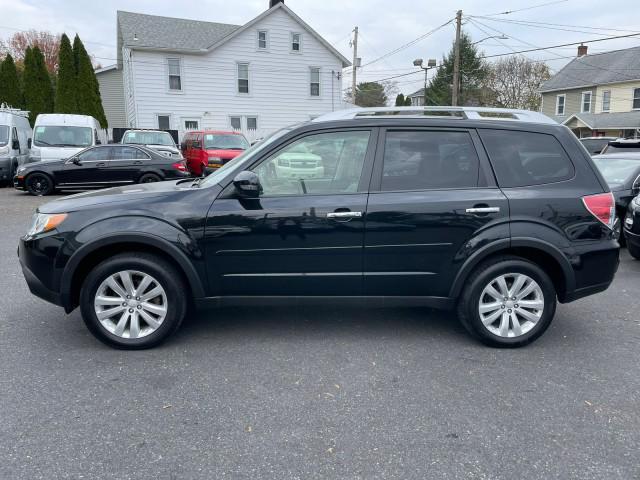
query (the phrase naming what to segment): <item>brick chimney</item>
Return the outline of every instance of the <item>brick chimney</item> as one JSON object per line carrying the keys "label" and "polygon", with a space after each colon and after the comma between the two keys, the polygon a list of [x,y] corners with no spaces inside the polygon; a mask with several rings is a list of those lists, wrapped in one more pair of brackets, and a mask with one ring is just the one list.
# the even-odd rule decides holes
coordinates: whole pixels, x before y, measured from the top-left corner
{"label": "brick chimney", "polygon": [[588,46],[582,44],[578,46],[577,56],[579,57],[586,56],[587,54]]}
{"label": "brick chimney", "polygon": [[284,3],[284,0],[270,0],[269,3],[269,8],[271,8],[278,4],[279,3]]}

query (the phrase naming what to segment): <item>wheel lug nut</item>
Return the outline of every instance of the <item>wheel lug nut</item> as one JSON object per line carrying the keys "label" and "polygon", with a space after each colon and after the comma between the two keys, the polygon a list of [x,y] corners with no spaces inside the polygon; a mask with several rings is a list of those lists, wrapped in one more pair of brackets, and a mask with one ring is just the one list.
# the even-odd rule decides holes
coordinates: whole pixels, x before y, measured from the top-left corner
{"label": "wheel lug nut", "polygon": [[126,307],[127,306],[127,302],[123,302],[122,305],[122,306]]}
{"label": "wheel lug nut", "polygon": [[516,304],[514,306],[516,309],[520,307],[518,306],[520,305]]}
{"label": "wheel lug nut", "polygon": [[129,313],[133,313],[135,311],[132,309],[133,308],[129,309]]}
{"label": "wheel lug nut", "polygon": [[512,313],[512,310],[510,309],[508,309],[508,313]]}
{"label": "wheel lug nut", "polygon": [[140,301],[140,297],[136,297],[136,300],[139,301]]}
{"label": "wheel lug nut", "polygon": [[143,307],[140,305],[138,305],[137,308],[140,309]]}
{"label": "wheel lug nut", "polygon": [[505,307],[504,303],[503,305],[502,303],[501,308],[504,309]]}
{"label": "wheel lug nut", "polygon": [[515,301],[516,299],[515,295],[513,298],[512,296],[512,300]]}
{"label": "wheel lug nut", "polygon": [[129,295],[126,296],[127,299],[131,299],[131,296]]}

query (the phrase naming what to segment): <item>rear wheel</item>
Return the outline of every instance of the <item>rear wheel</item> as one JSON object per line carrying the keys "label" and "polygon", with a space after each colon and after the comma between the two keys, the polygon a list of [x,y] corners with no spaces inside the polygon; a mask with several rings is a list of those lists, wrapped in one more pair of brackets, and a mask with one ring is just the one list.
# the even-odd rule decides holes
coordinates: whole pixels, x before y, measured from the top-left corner
{"label": "rear wheel", "polygon": [[41,173],[36,172],[28,176],[25,180],[25,184],[28,192],[33,195],[38,196],[43,196],[48,195],[54,191],[54,184],[52,179],[47,174]]}
{"label": "rear wheel", "polygon": [[80,304],[83,320],[91,332],[101,341],[111,346],[128,349],[142,349],[152,347],[162,342],[178,328],[184,319],[187,309],[187,300],[184,295],[185,285],[179,272],[170,264],[155,255],[140,253],[129,253],[115,256],[101,263],[90,272],[83,284],[80,297]]}
{"label": "rear wheel", "polygon": [[148,173],[141,176],[138,182],[139,183],[151,183],[158,182],[162,180],[158,175],[152,173]]}
{"label": "rear wheel", "polygon": [[627,248],[629,253],[634,259],[639,260],[640,260],[640,247],[630,242],[627,243]]}
{"label": "rear wheel", "polygon": [[552,281],[542,269],[533,263],[519,257],[504,256],[488,261],[476,268],[468,280],[458,308],[459,319],[469,332],[485,344],[496,347],[520,347],[532,342],[544,333],[549,326],[555,313],[556,303],[556,292]]}

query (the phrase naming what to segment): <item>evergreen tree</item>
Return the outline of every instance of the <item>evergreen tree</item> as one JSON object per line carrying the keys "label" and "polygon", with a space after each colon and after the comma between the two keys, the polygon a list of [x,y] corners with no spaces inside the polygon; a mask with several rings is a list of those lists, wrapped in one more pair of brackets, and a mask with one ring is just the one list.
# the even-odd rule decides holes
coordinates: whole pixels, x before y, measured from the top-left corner
{"label": "evergreen tree", "polygon": [[52,113],[54,105],[54,95],[50,77],[47,70],[43,54],[37,46],[26,49],[24,65],[24,89],[25,107],[29,112],[29,119],[32,127],[38,114],[43,113]]}
{"label": "evergreen tree", "polygon": [[55,112],[72,114],[79,113],[76,95],[77,84],[76,79],[77,77],[74,56],[70,41],[66,34],[62,34],[58,60],[58,73],[56,89],[55,106]]}
{"label": "evergreen tree", "polygon": [[108,127],[107,122],[103,107],[99,90],[99,86],[91,60],[78,35],[74,38],[73,48],[74,62],[76,67],[77,81],[77,105],[78,113],[92,116],[98,120],[103,129]]}
{"label": "evergreen tree", "polygon": [[411,98],[407,96],[405,99],[404,105],[407,106],[411,106],[412,104]]}
{"label": "evergreen tree", "polygon": [[355,104],[362,107],[374,107],[385,106],[387,103],[387,97],[384,85],[378,82],[361,82],[356,86]]}
{"label": "evergreen tree", "polygon": [[[480,105],[484,104],[482,86],[489,72],[488,65],[482,58],[475,45],[473,45],[470,38],[466,33],[462,32],[460,40],[460,82],[459,105]],[[439,66],[436,74],[431,80],[426,93],[426,104],[446,106],[452,105],[452,90],[454,55],[455,44]]]}
{"label": "evergreen tree", "polygon": [[396,96],[395,105],[396,106],[404,106],[405,104],[405,98],[403,94],[401,93],[400,93]]}
{"label": "evergreen tree", "polygon": [[10,54],[7,54],[5,58],[0,64],[0,105],[4,103],[8,106],[15,108],[24,108],[23,96],[17,71],[13,58]]}

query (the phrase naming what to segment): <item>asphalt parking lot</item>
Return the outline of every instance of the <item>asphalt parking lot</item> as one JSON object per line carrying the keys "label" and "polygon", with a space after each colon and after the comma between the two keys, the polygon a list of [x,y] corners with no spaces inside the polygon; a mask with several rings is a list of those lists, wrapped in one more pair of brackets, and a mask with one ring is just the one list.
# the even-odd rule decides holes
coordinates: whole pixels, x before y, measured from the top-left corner
{"label": "asphalt parking lot", "polygon": [[47,200],[0,188],[0,479],[70,478],[159,479],[269,478],[286,479],[341,478],[530,479],[639,479],[640,467],[640,265],[624,251],[616,281],[608,292],[559,307],[552,327],[535,344],[520,350],[492,350],[473,341],[451,315],[418,308],[336,308],[328,306],[298,308],[231,308],[201,311],[165,344],[153,350],[134,352],[109,349],[88,334],[77,311],[69,315],[29,294],[16,257],[17,240],[28,228],[32,210]]}

